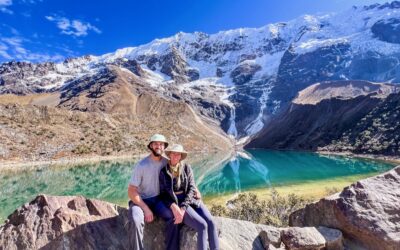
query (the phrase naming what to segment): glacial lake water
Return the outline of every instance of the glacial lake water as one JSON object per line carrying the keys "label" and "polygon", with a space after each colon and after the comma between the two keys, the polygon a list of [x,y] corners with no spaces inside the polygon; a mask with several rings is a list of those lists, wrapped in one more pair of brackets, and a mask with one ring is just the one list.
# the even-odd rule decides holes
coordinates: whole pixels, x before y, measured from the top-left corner
{"label": "glacial lake water", "polygon": [[[204,198],[223,196],[229,194],[255,189],[259,190],[274,187],[281,187],[304,183],[328,182],[333,179],[363,176],[369,176],[384,172],[395,166],[386,162],[337,156],[329,156],[305,152],[270,151],[264,150],[250,150],[238,153],[229,160],[215,164],[214,160],[205,159],[197,162],[193,167],[197,184]],[[38,194],[65,195],[82,195],[123,205],[127,203],[127,184],[135,161],[121,162],[111,162],[105,161],[94,164],[81,164],[73,166],[40,166],[33,169],[15,172],[0,172],[0,224],[18,207],[31,200]]]}

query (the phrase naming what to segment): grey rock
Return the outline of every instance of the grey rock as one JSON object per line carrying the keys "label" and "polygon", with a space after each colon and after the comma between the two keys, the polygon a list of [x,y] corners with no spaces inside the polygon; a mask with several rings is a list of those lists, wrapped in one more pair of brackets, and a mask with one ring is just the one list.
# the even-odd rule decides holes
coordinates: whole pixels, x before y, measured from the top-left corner
{"label": "grey rock", "polygon": [[[182,83],[187,82],[190,80],[187,76],[187,64],[186,62],[180,53],[179,50],[172,46],[171,51],[171,52],[167,54],[162,56],[160,59],[161,68],[160,71],[161,72],[169,76],[173,79],[178,83]],[[193,77],[193,73],[192,71],[192,75]]]}
{"label": "grey rock", "polygon": [[126,216],[120,208],[110,203],[73,196],[63,196],[65,197],[40,195],[30,203],[24,205],[9,216],[5,224],[0,227],[0,249],[63,249],[67,248],[72,249],[103,249],[109,247],[109,249],[127,249],[128,243],[124,226],[126,220]]}
{"label": "grey rock", "polygon": [[282,230],[282,240],[286,247],[290,250],[318,250],[324,248],[326,243],[325,239],[319,232],[315,227],[306,227],[302,228],[296,227],[292,227],[294,228],[290,228]]}
{"label": "grey rock", "polygon": [[216,76],[219,77],[223,77],[224,75],[224,73],[222,69],[221,68],[217,68],[216,71]]}
{"label": "grey rock", "polygon": [[282,243],[281,238],[281,234],[280,230],[276,229],[277,230],[268,230],[264,231],[264,230],[260,232],[260,235],[259,235],[264,247],[267,249],[271,245],[276,248],[282,247],[281,246]]}
{"label": "grey rock", "polygon": [[336,229],[329,228],[321,226],[316,229],[322,234],[326,241],[326,249],[329,250],[342,250],[344,249],[343,240],[343,235],[341,231]]}
{"label": "grey rock", "polygon": [[[255,224],[250,222],[219,217],[216,217],[215,220],[219,233],[221,249],[265,249],[259,235],[263,231],[268,233],[268,235],[275,235],[277,229],[273,227],[265,225]],[[272,239],[276,240],[275,238]]]}
{"label": "grey rock", "polygon": [[324,198],[317,202],[308,205],[303,209],[298,210],[290,215],[289,225],[293,226],[324,226],[341,230],[346,238],[355,242],[359,245],[367,249],[376,249],[389,250],[400,249],[400,165],[394,169],[380,175],[359,181],[346,188],[340,193]]}
{"label": "grey rock", "polygon": [[233,82],[236,84],[240,85],[245,83],[251,80],[253,76],[257,71],[261,70],[261,66],[257,64],[249,63],[243,63],[237,67],[232,71],[230,76],[231,76]]}
{"label": "grey rock", "polygon": [[138,76],[143,77],[147,74],[146,73],[142,68],[139,63],[135,60],[131,60],[119,58],[112,63],[114,64],[121,67],[125,68],[129,70],[133,73]]}
{"label": "grey rock", "polygon": [[386,20],[381,20],[375,23],[371,28],[372,33],[381,40],[384,41],[391,43],[395,43],[399,44],[400,42],[400,19],[395,18],[391,18]]}
{"label": "grey rock", "polygon": [[189,81],[194,81],[199,79],[200,75],[198,70],[196,69],[190,68],[186,71],[188,72],[186,73],[189,78]]}
{"label": "grey rock", "polygon": [[60,98],[61,98],[59,106],[66,107],[75,110],[87,111],[90,107],[85,107],[69,106],[68,101],[85,91],[89,91],[88,98],[94,99],[103,95],[104,95],[105,89],[103,87],[113,82],[117,77],[115,73],[107,67],[99,69],[97,73],[92,75],[85,75],[79,78],[70,81],[67,85],[63,87]]}

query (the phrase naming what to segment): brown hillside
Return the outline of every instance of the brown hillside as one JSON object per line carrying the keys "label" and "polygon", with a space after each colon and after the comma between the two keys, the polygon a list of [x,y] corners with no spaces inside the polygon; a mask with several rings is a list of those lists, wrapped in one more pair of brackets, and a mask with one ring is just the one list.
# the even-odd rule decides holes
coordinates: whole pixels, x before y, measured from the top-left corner
{"label": "brown hillside", "polygon": [[[27,96],[0,96],[0,140],[4,143],[0,144],[0,160],[29,161],[56,159],[81,155],[122,155],[143,153],[147,151],[145,145],[149,137],[155,133],[163,133],[173,142],[179,142],[185,145],[189,151],[203,152],[226,151],[231,147],[232,143],[224,134],[221,129],[205,122],[183,101],[168,100],[159,96],[155,90],[145,86],[143,82],[133,74],[123,71],[116,67],[112,67],[101,77],[93,82],[89,79],[78,83],[64,92],[53,94],[38,94]],[[59,100],[57,106],[54,100]]]}

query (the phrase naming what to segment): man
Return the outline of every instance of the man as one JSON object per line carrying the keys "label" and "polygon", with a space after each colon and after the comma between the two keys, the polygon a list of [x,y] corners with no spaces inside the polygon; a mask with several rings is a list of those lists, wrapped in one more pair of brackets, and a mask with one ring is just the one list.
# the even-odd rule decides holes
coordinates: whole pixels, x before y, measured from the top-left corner
{"label": "man", "polygon": [[133,224],[133,235],[130,235],[130,240],[131,248],[136,249],[144,249],[143,240],[144,222],[148,223],[153,221],[155,215],[165,220],[167,224],[165,235],[166,239],[165,241],[166,249],[178,249],[179,237],[178,224],[174,224],[174,216],[170,208],[166,207],[164,203],[159,198],[159,173],[161,168],[167,164],[167,160],[162,156],[164,149],[168,147],[168,143],[165,137],[159,134],[155,134],[150,139],[150,141],[147,146],[151,153],[135,165],[128,187],[128,195],[130,199],[130,213]]}

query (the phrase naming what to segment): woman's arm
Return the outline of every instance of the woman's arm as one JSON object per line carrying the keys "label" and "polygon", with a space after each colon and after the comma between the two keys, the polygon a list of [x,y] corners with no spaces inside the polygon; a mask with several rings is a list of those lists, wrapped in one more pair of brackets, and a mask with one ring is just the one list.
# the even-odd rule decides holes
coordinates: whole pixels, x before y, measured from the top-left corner
{"label": "woman's arm", "polygon": [[175,200],[171,197],[170,193],[172,192],[171,188],[172,188],[171,183],[168,183],[167,178],[169,178],[163,169],[160,172],[159,177],[160,193],[160,197],[162,201],[167,207],[171,209],[175,219],[174,220],[174,224],[178,224],[182,222],[184,213],[180,211],[180,210]]}
{"label": "woman's arm", "polygon": [[175,204],[175,202],[171,196],[169,191],[171,187],[170,187],[167,182],[167,177],[163,169],[160,172],[159,176],[160,194],[160,198],[169,209],[174,202]]}
{"label": "woman's arm", "polygon": [[186,209],[189,205],[193,203],[195,195],[197,191],[194,178],[192,169],[190,165],[186,164],[185,165],[185,169],[187,176],[188,180],[188,188],[185,199],[182,203],[181,206],[182,208]]}

